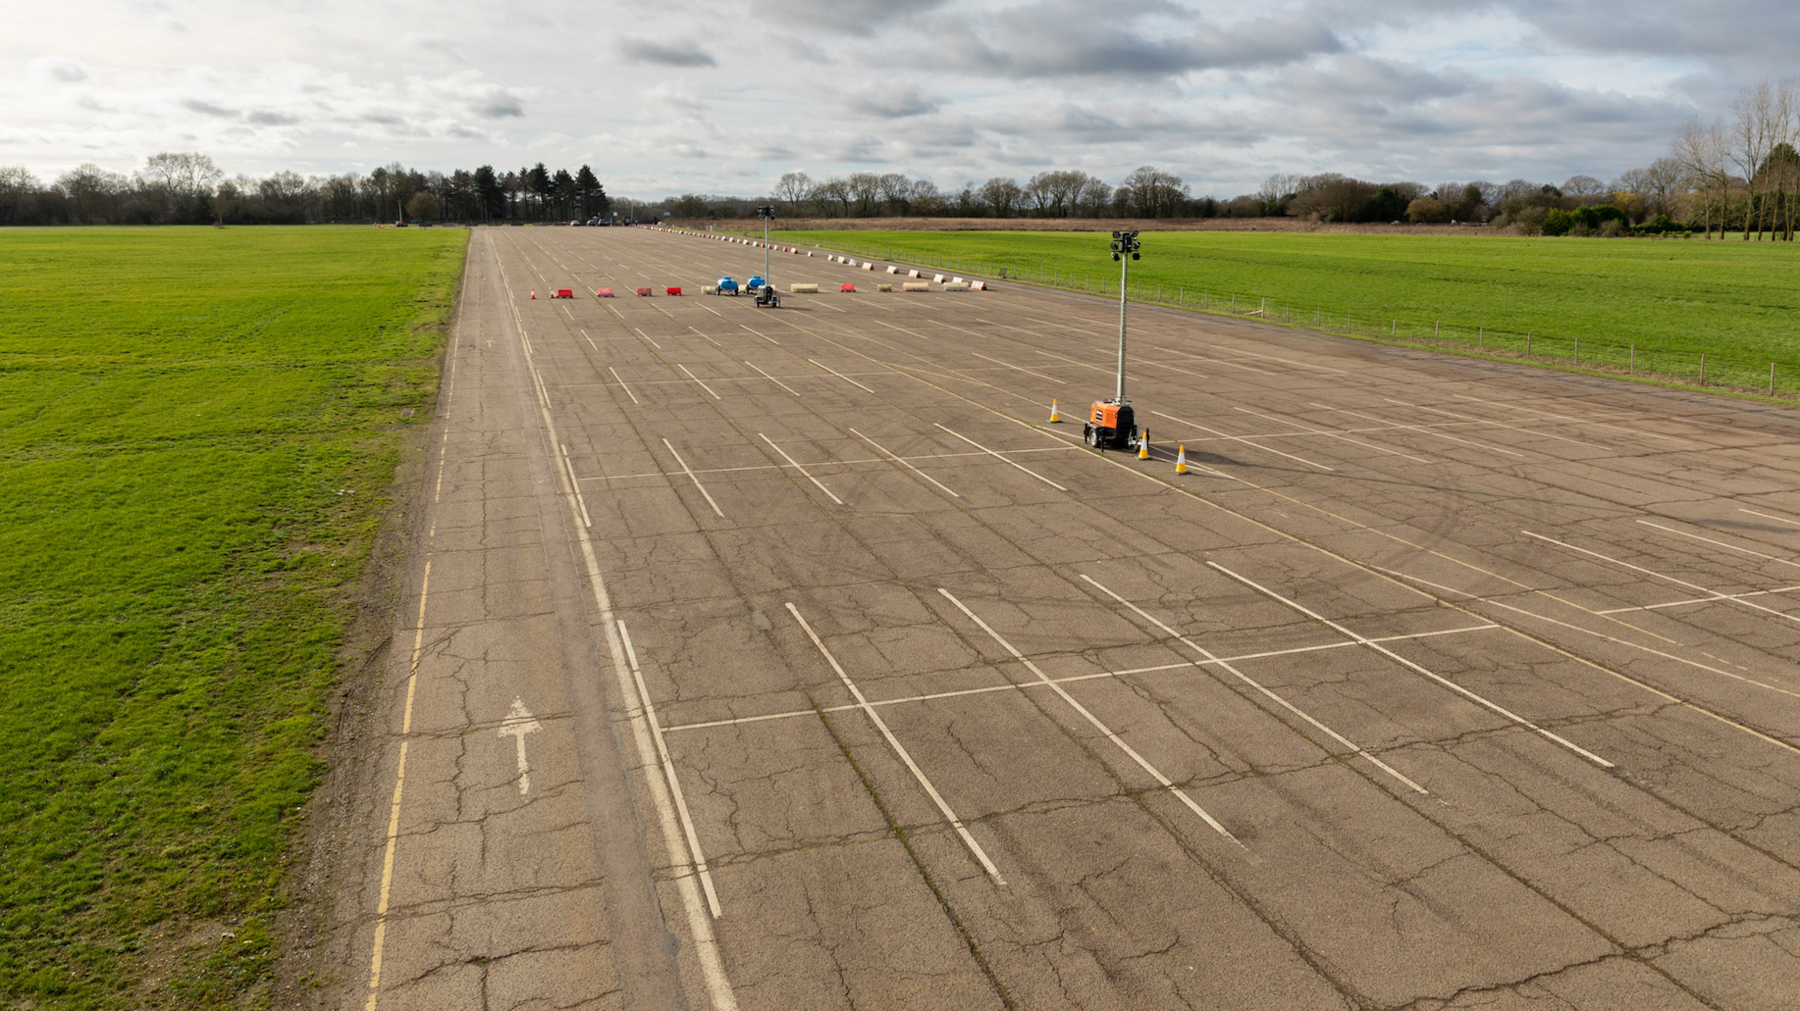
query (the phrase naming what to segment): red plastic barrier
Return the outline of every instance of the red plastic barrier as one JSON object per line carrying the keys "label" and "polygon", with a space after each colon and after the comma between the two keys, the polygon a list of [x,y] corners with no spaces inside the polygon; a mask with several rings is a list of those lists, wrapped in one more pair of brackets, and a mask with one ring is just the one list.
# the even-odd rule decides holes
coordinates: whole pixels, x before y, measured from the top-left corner
{"label": "red plastic barrier", "polygon": [[678,286],[665,287],[665,294],[672,296],[680,296],[682,293],[682,288]]}
{"label": "red plastic barrier", "polygon": [[640,287],[635,289],[635,294],[642,297],[648,297],[652,296],[652,289],[648,287]]}
{"label": "red plastic barrier", "polygon": [[614,293],[612,288],[600,288],[595,291],[596,297],[609,298],[614,297]]}
{"label": "red plastic barrier", "polygon": [[851,283],[845,283],[840,285],[840,292],[845,292],[854,293],[856,289],[855,285]]}
{"label": "red plastic barrier", "polygon": [[565,299],[571,299],[574,297],[571,289],[558,289],[553,296],[554,298]]}

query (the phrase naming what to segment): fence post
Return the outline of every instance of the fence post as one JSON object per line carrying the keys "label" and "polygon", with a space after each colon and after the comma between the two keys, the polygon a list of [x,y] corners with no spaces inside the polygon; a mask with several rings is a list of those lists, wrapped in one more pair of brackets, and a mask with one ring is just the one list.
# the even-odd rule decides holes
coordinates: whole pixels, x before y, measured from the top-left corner
{"label": "fence post", "polygon": [[1435,321],[1434,338],[1441,338],[1441,320],[1439,321]]}
{"label": "fence post", "polygon": [[1579,338],[1578,336],[1574,338],[1574,357],[1576,366],[1580,364],[1579,349]]}
{"label": "fence post", "polygon": [[1770,369],[1769,390],[1769,396],[1773,397],[1775,383],[1776,365],[1772,360]]}
{"label": "fence post", "polygon": [[1478,339],[1478,348],[1485,348],[1485,327],[1484,325],[1480,327],[1480,331]]}
{"label": "fence post", "polygon": [[1629,345],[1630,349],[1629,370],[1628,374],[1635,375],[1635,343]]}
{"label": "fence post", "polygon": [[1704,386],[1705,380],[1705,353],[1700,353],[1700,367],[1699,384]]}
{"label": "fence post", "polygon": [[1397,338],[1397,319],[1395,319],[1392,324],[1391,329],[1391,336]]}
{"label": "fence post", "polygon": [[1526,349],[1526,356],[1529,358],[1532,354],[1532,342],[1533,332],[1528,330]]}

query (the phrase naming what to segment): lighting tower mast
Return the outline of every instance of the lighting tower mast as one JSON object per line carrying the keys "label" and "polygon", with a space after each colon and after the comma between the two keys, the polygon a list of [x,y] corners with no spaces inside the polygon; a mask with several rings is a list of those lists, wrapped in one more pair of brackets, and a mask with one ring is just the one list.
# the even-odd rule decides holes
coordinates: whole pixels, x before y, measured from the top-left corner
{"label": "lighting tower mast", "polygon": [[1114,231],[1110,247],[1113,259],[1121,263],[1121,284],[1119,308],[1119,338],[1117,368],[1117,385],[1115,403],[1126,404],[1126,345],[1127,323],[1127,292],[1129,265],[1131,261],[1140,259],[1138,231]]}
{"label": "lighting tower mast", "polygon": [[772,204],[759,206],[755,209],[758,216],[763,221],[764,233],[765,267],[763,274],[765,284],[770,284],[769,263],[769,223],[775,217],[776,207]]}

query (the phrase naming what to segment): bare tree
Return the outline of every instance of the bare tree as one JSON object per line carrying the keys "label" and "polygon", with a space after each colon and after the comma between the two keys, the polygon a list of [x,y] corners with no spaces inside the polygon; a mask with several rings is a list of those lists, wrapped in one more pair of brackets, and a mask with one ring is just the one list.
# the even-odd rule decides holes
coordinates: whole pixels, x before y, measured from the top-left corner
{"label": "bare tree", "polygon": [[1188,198],[1189,189],[1179,176],[1159,170],[1151,166],[1144,166],[1132,171],[1119,188],[1117,200],[1122,208],[1128,208],[1138,216],[1152,218],[1177,216]]}
{"label": "bare tree", "polygon": [[808,195],[812,187],[812,179],[803,171],[790,171],[781,176],[775,187],[775,195],[789,206],[791,213],[798,213],[800,202]]}
{"label": "bare tree", "polygon": [[855,203],[855,217],[868,217],[874,214],[881,197],[882,189],[880,176],[871,172],[852,173],[845,181],[850,194]]}
{"label": "bare tree", "polygon": [[1606,185],[1596,178],[1588,175],[1575,175],[1566,181],[1560,188],[1564,196],[1573,198],[1582,204],[1597,203],[1607,195],[1608,191]]}
{"label": "bare tree", "polygon": [[849,216],[851,202],[853,198],[851,189],[847,181],[841,177],[833,176],[813,186],[808,192],[809,199],[813,201],[823,214],[830,216],[832,210],[836,209],[842,216]]}
{"label": "bare tree", "polygon": [[1769,82],[1765,81],[1745,89],[1733,103],[1733,116],[1729,129],[1729,158],[1741,171],[1746,184],[1746,203],[1744,213],[1744,241],[1748,241],[1753,222],[1758,242],[1763,238],[1763,219],[1758,199],[1758,176],[1768,153],[1773,146],[1772,128],[1775,111],[1775,96]]}
{"label": "bare tree", "polygon": [[1024,192],[1016,180],[1009,177],[995,177],[990,179],[979,188],[979,196],[996,218],[1010,218],[1016,214],[1024,199]]}
{"label": "bare tree", "polygon": [[200,198],[210,195],[213,185],[223,178],[224,173],[207,155],[196,152],[159,152],[148,159],[143,174],[150,184],[168,200],[170,211],[177,215],[189,211]]}
{"label": "bare tree", "polygon": [[1074,199],[1078,214],[1088,217],[1098,217],[1105,213],[1112,203],[1113,187],[1098,177],[1089,175]]}
{"label": "bare tree", "polygon": [[1727,224],[1727,213],[1732,182],[1730,146],[1723,124],[1717,121],[1707,124],[1693,119],[1686,124],[1672,145],[1671,156],[1683,169],[1687,177],[1687,185],[1699,194],[1706,238],[1712,238],[1713,214],[1716,207],[1719,222],[1719,237],[1723,240]]}
{"label": "bare tree", "polygon": [[877,181],[881,198],[887,209],[891,213],[903,216],[910,214],[913,188],[912,182],[903,174],[895,172],[882,174]]}

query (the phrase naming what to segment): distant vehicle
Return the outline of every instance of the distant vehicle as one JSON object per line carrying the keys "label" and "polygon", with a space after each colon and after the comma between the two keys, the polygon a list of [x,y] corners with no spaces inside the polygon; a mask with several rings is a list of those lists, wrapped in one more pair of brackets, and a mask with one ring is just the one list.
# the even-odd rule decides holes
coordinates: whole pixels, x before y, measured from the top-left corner
{"label": "distant vehicle", "polygon": [[586,224],[586,223],[578,219],[569,221],[569,226],[582,226]]}
{"label": "distant vehicle", "polygon": [[403,220],[396,220],[394,227],[401,228],[408,227],[407,223]]}
{"label": "distant vehicle", "polygon": [[766,286],[765,280],[759,275],[753,274],[748,280],[745,285],[747,289],[753,292],[757,292]]}
{"label": "distant vehicle", "polygon": [[779,296],[773,287],[765,284],[758,289],[754,306],[761,307],[778,308],[780,304]]}
{"label": "distant vehicle", "polygon": [[715,287],[715,293],[721,295],[729,295],[736,296],[740,294],[740,285],[731,275],[723,275]]}
{"label": "distant vehicle", "polygon": [[599,217],[596,216],[589,219],[585,224],[588,226],[601,226],[603,223]]}

